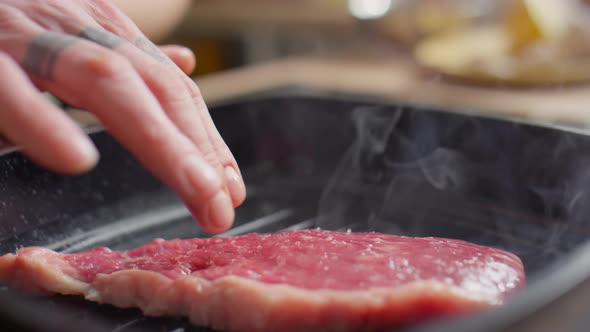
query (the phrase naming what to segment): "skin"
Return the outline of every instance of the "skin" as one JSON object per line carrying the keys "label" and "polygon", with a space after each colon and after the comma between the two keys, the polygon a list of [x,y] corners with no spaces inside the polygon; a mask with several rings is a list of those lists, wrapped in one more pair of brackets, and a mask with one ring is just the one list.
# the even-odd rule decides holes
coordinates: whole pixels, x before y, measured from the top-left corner
{"label": "skin", "polygon": [[[191,6],[192,0],[113,0],[112,2],[120,8],[138,27],[143,33],[147,37],[152,41],[158,42],[166,38],[181,21]],[[190,49],[177,45],[164,45],[159,47],[182,71],[189,75],[194,71],[196,64],[196,57]]]}
{"label": "skin", "polygon": [[198,221],[203,229],[211,233],[221,232],[231,227],[234,219],[234,209],[245,200],[246,190],[237,163],[215,127],[198,87],[185,73],[191,71],[194,66],[194,55],[185,49],[177,46],[156,47],[116,5],[106,0],[0,0],[0,100],[4,101],[0,113],[0,132],[17,145],[34,161],[54,171],[66,174],[78,174],[88,171],[98,162],[99,154],[87,136],[61,111],[40,95],[39,89],[48,91],[69,104],[93,112],[108,130],[149,170],[178,194]]}

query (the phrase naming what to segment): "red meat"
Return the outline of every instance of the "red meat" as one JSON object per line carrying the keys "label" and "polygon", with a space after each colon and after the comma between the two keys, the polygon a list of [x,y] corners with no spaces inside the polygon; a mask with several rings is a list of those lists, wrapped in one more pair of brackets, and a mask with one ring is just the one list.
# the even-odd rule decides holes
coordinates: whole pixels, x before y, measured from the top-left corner
{"label": "red meat", "polygon": [[73,254],[60,254],[47,249],[31,247],[0,257],[0,279],[20,288],[39,292],[82,295],[90,300],[122,307],[139,307],[147,315],[188,316],[193,323],[230,331],[356,331],[398,327],[438,317],[475,311],[499,305],[525,285],[525,274],[520,259],[511,253],[456,240],[433,238],[409,238],[376,233],[351,233],[316,230],[306,230],[267,234],[252,234],[228,238],[176,240],[156,240],[141,247],[126,251],[112,251],[104,247]]}

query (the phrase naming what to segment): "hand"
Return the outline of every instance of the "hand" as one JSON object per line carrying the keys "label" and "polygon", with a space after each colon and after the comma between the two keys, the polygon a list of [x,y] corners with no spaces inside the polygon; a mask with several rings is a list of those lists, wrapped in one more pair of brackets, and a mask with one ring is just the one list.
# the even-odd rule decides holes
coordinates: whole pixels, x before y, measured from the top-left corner
{"label": "hand", "polygon": [[189,49],[181,46],[175,45],[164,45],[159,47],[162,52],[177,66],[186,74],[189,75],[193,72],[196,66],[196,59],[194,53]]}
{"label": "hand", "polygon": [[38,89],[49,92],[71,105],[93,112],[111,134],[117,139],[154,174],[178,194],[205,230],[214,234],[230,228],[234,218],[234,208],[242,203],[246,196],[245,187],[237,163],[216,129],[198,88],[166,54],[170,55],[189,72],[195,61],[179,48],[167,47],[163,51],[150,42],[118,8],[106,0],[0,0],[0,96],[3,106],[0,110],[0,131],[21,148],[30,158],[54,171],[73,174],[87,171],[97,163],[98,153],[88,138],[65,114],[41,96]]}

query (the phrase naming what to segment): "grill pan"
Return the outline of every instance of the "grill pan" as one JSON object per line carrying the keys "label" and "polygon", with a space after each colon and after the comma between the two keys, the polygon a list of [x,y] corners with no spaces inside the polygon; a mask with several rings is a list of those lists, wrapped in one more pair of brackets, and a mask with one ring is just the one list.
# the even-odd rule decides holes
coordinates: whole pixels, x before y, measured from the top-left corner
{"label": "grill pan", "polygon": [[[374,231],[403,235],[449,237],[509,250],[523,259],[530,285],[503,307],[467,317],[433,321],[404,331],[525,331],[541,323],[549,332],[552,325],[584,331],[584,313],[571,309],[590,304],[590,297],[579,296],[587,289],[586,280],[590,275],[589,244],[590,224],[586,216],[590,215],[590,137],[582,132],[438,110],[365,101],[360,98],[338,98],[298,95],[276,95],[235,101],[213,107],[211,113],[222,135],[234,153],[244,173],[249,195],[244,205],[237,210],[236,225],[222,236],[318,227],[335,230]],[[103,130],[90,134],[103,156],[95,170],[83,176],[69,177],[53,174],[37,167],[14,151],[0,157],[0,253],[13,252],[21,246],[41,245],[62,252],[72,252],[102,245],[115,249],[125,249],[141,245],[156,238],[210,237],[199,229],[178,197],[156,180]],[[205,328],[191,326],[186,319],[145,317],[137,310],[94,304],[75,297],[30,298],[5,287],[0,291],[0,323],[21,331],[212,331]]]}

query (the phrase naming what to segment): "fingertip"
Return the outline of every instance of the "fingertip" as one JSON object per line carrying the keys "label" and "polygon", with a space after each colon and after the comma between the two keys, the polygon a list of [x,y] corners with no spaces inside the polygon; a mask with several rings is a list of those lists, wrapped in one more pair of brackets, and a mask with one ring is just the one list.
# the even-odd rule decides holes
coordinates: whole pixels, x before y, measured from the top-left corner
{"label": "fingertip", "polygon": [[186,62],[187,67],[194,67],[196,64],[196,57],[194,53],[190,48],[182,46],[178,46],[178,53],[179,57],[185,60]]}
{"label": "fingertip", "polygon": [[230,197],[223,191],[219,191],[216,195],[207,202],[199,202],[195,203],[185,202],[189,208],[190,212],[194,217],[201,228],[209,234],[218,234],[230,229],[234,222],[235,218],[235,210],[233,209]]}
{"label": "fingertip", "polygon": [[247,193],[246,192],[246,188],[243,179],[239,175],[235,168],[232,166],[226,166],[224,170],[225,172],[226,180],[233,206],[236,207],[240,206],[246,198]]}
{"label": "fingertip", "polygon": [[26,144],[22,145],[23,153],[36,163],[45,167],[57,173],[68,175],[79,175],[88,172],[96,166],[100,158],[99,152],[88,138],[83,135],[71,139],[68,143],[60,146],[53,146],[50,148],[55,150],[52,154],[39,153],[37,149]]}
{"label": "fingertip", "polygon": [[71,164],[71,173],[78,174],[86,172],[94,168],[97,164],[100,158],[100,155],[97,149],[90,139],[85,135],[81,134],[79,138],[75,139],[72,145],[76,151],[75,154],[75,158]]}
{"label": "fingertip", "polygon": [[235,217],[235,212],[230,197],[224,191],[220,191],[211,199],[206,208],[207,213],[206,214],[205,227],[207,231],[216,234],[228,230],[233,224]]}
{"label": "fingertip", "polygon": [[195,70],[196,66],[196,57],[192,50],[183,47],[179,49],[178,56],[178,60],[175,62],[180,69],[186,74],[189,75]]}
{"label": "fingertip", "polygon": [[193,51],[189,48],[183,46],[173,45],[169,45],[165,46],[162,46],[161,49],[185,74],[190,75],[194,70],[196,66],[196,57]]}

